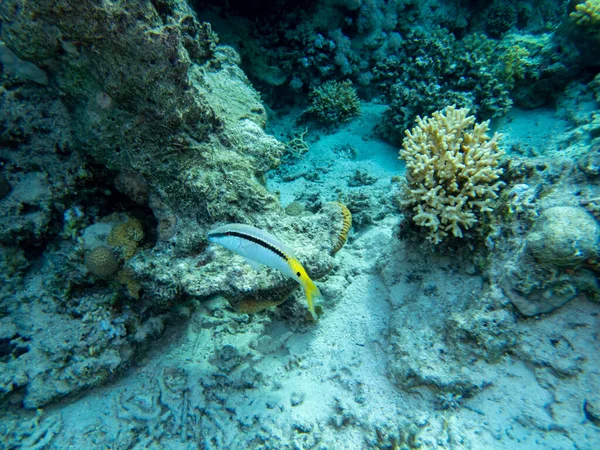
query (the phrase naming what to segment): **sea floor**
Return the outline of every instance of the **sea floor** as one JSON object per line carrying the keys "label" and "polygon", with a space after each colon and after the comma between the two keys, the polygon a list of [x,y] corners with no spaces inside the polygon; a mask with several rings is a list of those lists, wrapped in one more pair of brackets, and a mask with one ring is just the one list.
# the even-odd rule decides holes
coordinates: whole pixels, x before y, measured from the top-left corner
{"label": "sea floor", "polygon": [[[211,449],[290,448],[303,449],[432,448],[475,449],[600,449],[600,428],[585,418],[582,400],[600,389],[600,305],[577,299],[553,314],[537,319],[516,319],[513,330],[533,348],[563,327],[570,346],[585,357],[580,367],[559,375],[544,372],[544,355],[531,351],[540,361],[507,351],[493,362],[475,358],[461,367],[447,363],[443,350],[448,337],[437,328],[456,310],[467,311],[487,280],[475,270],[455,270],[451,257],[419,255],[419,245],[401,245],[397,236],[401,214],[388,213],[389,205],[382,205],[382,213],[361,221],[337,256],[335,270],[319,283],[324,296],[324,314],[317,324],[299,327],[286,321],[285,306],[249,317],[234,313],[221,297],[196,305],[188,319],[168,325],[163,336],[152,344],[136,363],[109,383],[34,413],[14,412],[11,448]],[[402,163],[396,158],[399,150],[374,138],[374,128],[384,108],[375,104],[365,108],[361,118],[332,132],[308,129],[309,151],[292,159],[267,178],[270,190],[279,192],[283,207],[317,194],[323,202],[354,194],[391,195],[396,188],[392,178],[403,173]],[[482,379],[481,389],[465,397],[416,384],[402,390],[394,375],[406,357],[414,364],[429,365],[432,375],[442,367],[455,385],[461,377]],[[540,155],[549,137],[544,124],[530,125],[531,119],[561,122],[547,111],[517,112],[495,126],[509,137],[510,143]],[[275,119],[271,132],[285,141],[283,130],[296,129],[293,116]],[[571,351],[549,346],[551,352]],[[406,344],[406,353],[397,350]],[[546,355],[553,362],[557,355]]]}

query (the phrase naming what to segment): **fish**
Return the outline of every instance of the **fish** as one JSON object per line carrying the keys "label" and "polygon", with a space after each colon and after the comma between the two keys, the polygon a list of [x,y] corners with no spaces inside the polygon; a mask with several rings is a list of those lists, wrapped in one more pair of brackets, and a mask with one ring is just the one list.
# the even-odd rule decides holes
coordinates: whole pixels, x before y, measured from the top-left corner
{"label": "fish", "polygon": [[295,280],[304,290],[308,304],[308,310],[313,320],[319,320],[315,309],[314,300],[322,296],[319,289],[311,279],[302,265],[294,255],[293,251],[273,235],[263,230],[247,224],[231,223],[216,228],[208,232],[208,240],[221,246],[243,257],[255,270],[259,270],[263,265],[278,270],[286,276]]}
{"label": "fish", "polygon": [[331,251],[331,255],[333,256],[343,247],[347,240],[350,229],[352,226],[352,215],[349,209],[343,204],[339,202],[332,202],[341,209],[342,217],[342,225],[340,233],[338,236],[337,241],[334,247]]}

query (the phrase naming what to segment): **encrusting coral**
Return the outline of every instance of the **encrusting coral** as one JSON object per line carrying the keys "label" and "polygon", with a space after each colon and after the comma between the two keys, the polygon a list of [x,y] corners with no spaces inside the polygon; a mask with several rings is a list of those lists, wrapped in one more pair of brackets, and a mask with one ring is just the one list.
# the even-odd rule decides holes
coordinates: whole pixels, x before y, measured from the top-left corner
{"label": "encrusting coral", "polygon": [[503,170],[498,165],[500,156],[504,153],[498,148],[499,133],[495,133],[491,139],[487,134],[489,121],[478,124],[466,108],[457,109],[453,106],[449,106],[443,111],[437,111],[427,118],[417,117],[417,125],[411,130],[407,130],[400,156],[406,163],[407,171],[402,203],[415,214],[411,217],[417,225],[428,229],[427,239],[436,245],[450,234],[458,238],[463,237],[463,230],[472,228],[481,219],[481,214],[492,211],[490,202],[504,183],[498,179]]}

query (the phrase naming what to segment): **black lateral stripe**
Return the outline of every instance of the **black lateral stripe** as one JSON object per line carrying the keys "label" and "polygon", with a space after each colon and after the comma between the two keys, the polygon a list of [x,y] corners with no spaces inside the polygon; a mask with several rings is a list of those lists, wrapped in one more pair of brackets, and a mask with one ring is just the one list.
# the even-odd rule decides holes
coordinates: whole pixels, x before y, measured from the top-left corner
{"label": "black lateral stripe", "polygon": [[254,236],[234,231],[229,231],[222,233],[215,233],[210,235],[216,237],[231,236],[238,237],[252,242],[265,248],[271,251],[286,261],[290,261],[289,260],[288,256],[283,252],[274,246]]}

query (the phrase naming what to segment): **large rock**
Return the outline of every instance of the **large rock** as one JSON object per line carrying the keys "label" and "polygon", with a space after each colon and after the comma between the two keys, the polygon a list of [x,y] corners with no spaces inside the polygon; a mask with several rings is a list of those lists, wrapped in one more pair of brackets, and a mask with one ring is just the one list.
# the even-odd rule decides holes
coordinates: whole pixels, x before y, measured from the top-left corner
{"label": "large rock", "polygon": [[558,206],[546,209],[536,223],[534,228],[527,238],[526,245],[528,250],[540,263],[564,267],[573,267],[582,262],[597,255],[600,235],[600,227],[594,217],[583,208],[570,206]]}
{"label": "large rock", "polygon": [[525,244],[506,266],[500,284],[504,292],[521,314],[531,316],[552,312],[574,299],[578,298],[595,300],[600,292],[595,274],[585,269],[585,262],[596,257],[598,250],[598,241],[600,237],[600,228],[595,218],[583,208],[570,206],[557,206],[546,209],[535,224],[533,229],[526,239]]}
{"label": "large rock", "polygon": [[166,209],[207,222],[226,218],[245,222],[252,213],[279,208],[275,197],[268,193],[261,182],[261,174],[278,164],[284,146],[263,131],[266,121],[266,114],[258,95],[238,66],[239,58],[233,49],[217,45],[217,38],[208,23],[200,24],[186,2],[177,0],[161,3],[126,1],[105,3],[39,0],[32,9],[25,0],[7,0],[0,3],[0,13],[3,18],[1,38],[18,57],[32,62],[48,73],[50,85],[58,91],[71,112],[73,136],[77,147],[114,171],[138,172],[146,179],[155,197],[156,215],[164,218]]}

